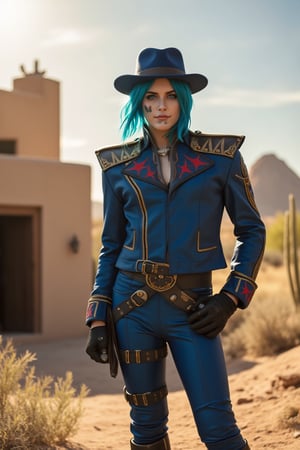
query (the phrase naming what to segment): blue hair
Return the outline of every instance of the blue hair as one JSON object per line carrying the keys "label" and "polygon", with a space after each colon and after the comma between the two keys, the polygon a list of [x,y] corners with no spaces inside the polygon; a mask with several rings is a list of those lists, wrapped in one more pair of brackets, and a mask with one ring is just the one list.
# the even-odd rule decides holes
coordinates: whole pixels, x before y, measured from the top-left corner
{"label": "blue hair", "polygon": [[[134,87],[130,93],[129,100],[123,107],[120,114],[121,120],[120,128],[122,131],[122,138],[124,141],[141,130],[146,123],[142,106],[142,104],[145,94],[153,83],[153,79],[151,81],[139,84]],[[170,143],[176,136],[181,141],[188,130],[191,119],[191,112],[193,104],[192,95],[188,84],[182,81],[174,80],[169,80],[176,93],[180,108],[180,115],[178,121],[167,134]]]}

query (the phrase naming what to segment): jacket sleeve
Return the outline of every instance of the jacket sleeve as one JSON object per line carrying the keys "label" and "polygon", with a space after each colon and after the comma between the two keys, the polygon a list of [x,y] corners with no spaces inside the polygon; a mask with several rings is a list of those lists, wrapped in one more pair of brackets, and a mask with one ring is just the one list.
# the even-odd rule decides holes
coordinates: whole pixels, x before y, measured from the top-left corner
{"label": "jacket sleeve", "polygon": [[100,252],[96,274],[93,289],[89,298],[86,316],[86,324],[90,325],[92,321],[99,320],[106,320],[107,306],[112,304],[112,289],[116,275],[116,271],[115,264],[121,249],[123,245],[125,229],[125,221],[122,203],[114,191],[109,181],[109,171],[104,171],[102,175],[103,201],[103,215],[102,246]]}
{"label": "jacket sleeve", "polygon": [[234,226],[234,233],[236,238],[236,242],[231,262],[231,272],[222,290],[232,293],[239,299],[238,307],[242,308],[246,308],[251,300],[257,287],[255,281],[263,256],[265,244],[265,227],[256,206],[247,168],[239,151],[237,151],[232,162],[225,189],[225,207]]}

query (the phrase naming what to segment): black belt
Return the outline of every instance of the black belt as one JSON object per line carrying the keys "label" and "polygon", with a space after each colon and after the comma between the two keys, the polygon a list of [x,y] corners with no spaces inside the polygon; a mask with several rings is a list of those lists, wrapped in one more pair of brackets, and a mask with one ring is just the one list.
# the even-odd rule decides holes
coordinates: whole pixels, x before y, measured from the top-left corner
{"label": "black belt", "polygon": [[198,295],[186,291],[187,289],[198,288],[211,288],[211,272],[192,274],[169,275],[169,265],[164,263],[157,263],[150,261],[137,261],[137,267],[141,272],[137,272],[121,271],[131,278],[145,283],[142,287],[133,293],[130,297],[115,308],[113,312],[114,321],[116,322],[137,307],[143,306],[155,293],[159,292],[169,301],[177,307],[185,311],[189,311],[196,303]]}
{"label": "black belt", "polygon": [[131,278],[142,282],[146,282],[148,286],[152,288],[156,291],[161,292],[165,291],[169,289],[176,284],[182,289],[205,288],[211,287],[212,283],[212,273],[210,272],[191,274],[182,274],[176,275],[149,273],[141,273],[121,270],[121,272],[125,274]]}
{"label": "black belt", "polygon": [[194,286],[186,286],[189,287],[199,287],[199,284],[204,287],[211,286],[212,275],[211,271],[207,272],[192,274],[174,275],[170,275],[169,270],[170,267],[168,263],[164,263],[156,262],[149,260],[138,260],[136,263],[136,272],[126,272],[129,273],[148,275],[155,275],[159,277],[163,276],[180,277],[183,281],[186,277],[186,281],[195,282],[191,280],[195,280],[198,284]]}

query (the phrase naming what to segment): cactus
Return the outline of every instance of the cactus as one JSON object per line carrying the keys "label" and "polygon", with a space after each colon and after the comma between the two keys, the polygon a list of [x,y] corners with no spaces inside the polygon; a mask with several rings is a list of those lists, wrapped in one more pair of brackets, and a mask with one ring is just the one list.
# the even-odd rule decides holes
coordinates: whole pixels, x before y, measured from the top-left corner
{"label": "cactus", "polygon": [[295,199],[293,194],[289,194],[289,210],[285,213],[284,236],[284,248],[285,264],[287,268],[288,277],[292,296],[296,309],[300,311],[300,290],[299,271],[298,254],[297,231],[297,220]]}

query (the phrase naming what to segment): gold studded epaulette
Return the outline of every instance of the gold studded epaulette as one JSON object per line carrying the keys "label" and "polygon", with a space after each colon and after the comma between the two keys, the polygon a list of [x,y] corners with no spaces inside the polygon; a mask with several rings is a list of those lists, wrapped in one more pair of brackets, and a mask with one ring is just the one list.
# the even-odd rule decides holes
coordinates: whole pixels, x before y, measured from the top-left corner
{"label": "gold studded epaulette", "polygon": [[121,145],[107,147],[100,149],[95,152],[101,167],[105,171],[110,168],[119,164],[124,163],[138,156],[140,153],[142,146],[142,139],[139,138],[131,142]]}
{"label": "gold studded epaulette", "polygon": [[190,137],[190,145],[193,150],[204,153],[220,155],[228,157],[233,158],[235,153],[241,146],[246,136],[229,135],[205,134],[197,131],[195,132],[191,132]]}

